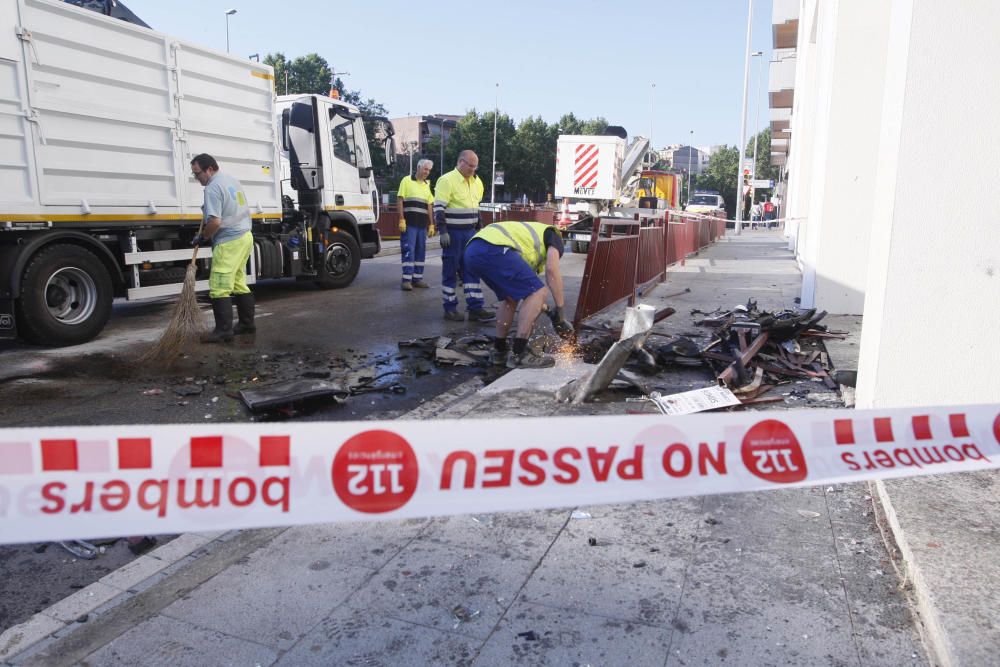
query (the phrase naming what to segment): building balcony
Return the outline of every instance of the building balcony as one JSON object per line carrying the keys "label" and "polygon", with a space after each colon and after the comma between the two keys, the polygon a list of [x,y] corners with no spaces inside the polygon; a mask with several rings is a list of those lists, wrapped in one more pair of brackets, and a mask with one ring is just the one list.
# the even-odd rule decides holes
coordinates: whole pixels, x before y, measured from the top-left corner
{"label": "building balcony", "polygon": [[772,40],[774,49],[789,48],[796,48],[799,18],[799,0],[772,0]]}
{"label": "building balcony", "polygon": [[796,59],[786,52],[783,57],[775,55],[779,57],[769,63],[769,92],[770,108],[774,109],[783,108],[791,108],[793,103]]}

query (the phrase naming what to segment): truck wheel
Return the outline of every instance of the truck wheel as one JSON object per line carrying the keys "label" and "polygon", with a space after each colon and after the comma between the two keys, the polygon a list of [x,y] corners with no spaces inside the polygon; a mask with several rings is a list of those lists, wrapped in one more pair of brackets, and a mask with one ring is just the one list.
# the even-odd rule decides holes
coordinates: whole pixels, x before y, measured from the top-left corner
{"label": "truck wheel", "polygon": [[571,246],[574,253],[586,254],[589,249],[589,242],[573,241]]}
{"label": "truck wheel", "polygon": [[343,288],[349,285],[354,279],[359,271],[361,260],[361,254],[359,245],[353,236],[347,232],[341,230],[327,234],[327,243],[316,284],[323,289]]}
{"label": "truck wheel", "polygon": [[32,257],[24,271],[18,305],[18,327],[24,338],[32,343],[56,346],[76,345],[90,340],[99,334],[109,319],[113,300],[113,292],[111,279],[105,267],[93,253],[81,247],[68,244],[58,244],[44,248]]}

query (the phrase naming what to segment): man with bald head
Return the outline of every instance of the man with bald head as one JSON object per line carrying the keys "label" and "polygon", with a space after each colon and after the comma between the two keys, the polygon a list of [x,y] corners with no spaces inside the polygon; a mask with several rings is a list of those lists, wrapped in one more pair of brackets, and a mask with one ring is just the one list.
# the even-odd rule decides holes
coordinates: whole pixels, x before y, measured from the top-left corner
{"label": "man with bald head", "polygon": [[456,168],[440,177],[435,186],[434,212],[435,222],[440,233],[440,243],[442,250],[442,296],[445,320],[461,322],[465,319],[458,311],[457,278],[461,278],[470,322],[488,322],[495,319],[495,313],[485,309],[481,284],[478,276],[465,265],[463,257],[465,246],[479,228],[479,207],[485,188],[476,173],[479,161],[478,157],[472,150],[464,150],[459,154]]}

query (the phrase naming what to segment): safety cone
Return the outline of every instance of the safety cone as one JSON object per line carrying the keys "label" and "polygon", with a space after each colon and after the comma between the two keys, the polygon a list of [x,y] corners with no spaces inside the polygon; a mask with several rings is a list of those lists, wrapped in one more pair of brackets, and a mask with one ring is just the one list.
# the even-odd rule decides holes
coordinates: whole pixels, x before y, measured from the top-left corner
{"label": "safety cone", "polygon": [[568,198],[563,198],[562,203],[561,216],[556,225],[561,228],[566,228],[573,222],[570,216],[569,209],[569,202]]}

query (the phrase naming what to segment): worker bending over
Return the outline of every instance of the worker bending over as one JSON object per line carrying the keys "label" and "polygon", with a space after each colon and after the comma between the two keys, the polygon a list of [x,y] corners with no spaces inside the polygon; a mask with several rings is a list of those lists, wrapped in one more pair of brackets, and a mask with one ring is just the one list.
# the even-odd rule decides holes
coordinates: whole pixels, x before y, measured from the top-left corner
{"label": "worker bending over", "polygon": [[[501,302],[497,312],[495,342],[490,357],[491,363],[516,368],[545,368],[553,366],[556,361],[550,356],[535,353],[527,343],[535,321],[545,305],[546,295],[551,292],[556,307],[550,314],[557,332],[564,337],[572,331],[572,327],[563,317],[564,299],[563,282],[560,269],[560,259],[564,251],[562,239],[557,227],[536,222],[506,221],[488,225],[474,236],[465,249],[464,262],[494,291]],[[520,307],[512,350],[508,350],[507,337],[519,303]],[[540,280],[539,275],[544,269],[546,285]]]}

